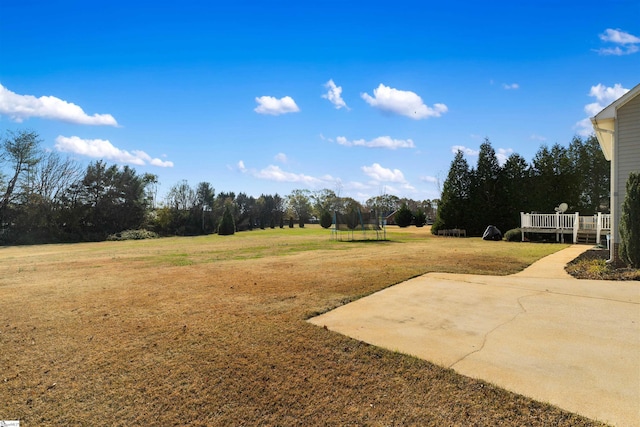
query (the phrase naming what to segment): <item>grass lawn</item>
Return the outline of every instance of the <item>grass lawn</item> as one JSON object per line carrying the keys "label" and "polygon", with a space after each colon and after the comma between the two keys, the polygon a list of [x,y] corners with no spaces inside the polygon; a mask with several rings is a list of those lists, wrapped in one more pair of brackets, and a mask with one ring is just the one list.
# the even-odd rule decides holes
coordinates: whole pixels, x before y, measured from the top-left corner
{"label": "grass lawn", "polygon": [[511,274],[566,245],[495,242],[432,236],[427,228],[389,229],[385,242],[338,242],[330,240],[330,232],[313,226],[302,229],[259,230],[227,236],[167,238],[153,240],[0,248],[0,420],[21,419],[21,426],[96,425],[367,425],[374,426],[403,425],[439,426],[468,425],[593,425],[597,423],[408,356],[380,349],[306,323],[309,317],[407,279],[431,271],[489,274]]}

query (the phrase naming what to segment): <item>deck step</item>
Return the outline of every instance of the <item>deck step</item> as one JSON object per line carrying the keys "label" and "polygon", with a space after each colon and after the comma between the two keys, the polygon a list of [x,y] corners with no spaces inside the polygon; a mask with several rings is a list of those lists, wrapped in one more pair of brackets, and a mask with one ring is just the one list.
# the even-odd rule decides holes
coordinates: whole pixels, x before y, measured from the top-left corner
{"label": "deck step", "polygon": [[595,233],[590,233],[578,232],[575,244],[594,244],[598,243],[596,241],[597,237]]}

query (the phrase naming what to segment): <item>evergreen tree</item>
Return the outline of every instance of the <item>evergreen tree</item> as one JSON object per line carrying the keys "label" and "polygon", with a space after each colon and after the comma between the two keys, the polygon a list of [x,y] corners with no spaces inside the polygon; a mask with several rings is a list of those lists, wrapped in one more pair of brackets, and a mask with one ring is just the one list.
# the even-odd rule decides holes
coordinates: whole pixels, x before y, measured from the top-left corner
{"label": "evergreen tree", "polygon": [[635,173],[631,172],[629,176],[626,185],[626,195],[621,208],[621,214],[619,230],[621,239],[619,249],[620,258],[626,263],[634,268],[640,268],[640,173]]}
{"label": "evergreen tree", "polygon": [[395,220],[396,224],[400,227],[408,227],[411,223],[413,219],[413,213],[405,202],[396,212],[395,216]]}
{"label": "evergreen tree", "polygon": [[331,213],[327,210],[323,210],[320,216],[320,226],[326,229],[331,227],[332,223],[332,217]]}
{"label": "evergreen tree", "polygon": [[506,231],[520,226],[520,212],[528,212],[530,209],[530,194],[531,190],[529,177],[530,173],[529,166],[524,158],[515,152],[507,160],[503,166],[500,183],[500,187],[501,191],[500,195],[501,201],[500,205],[502,210],[500,223],[503,228],[497,227]]}
{"label": "evergreen tree", "polygon": [[235,224],[232,212],[231,211],[231,203],[226,203],[224,209],[224,210],[218,229],[218,235],[233,235],[235,232]]}
{"label": "evergreen tree", "polygon": [[566,148],[554,143],[551,149],[543,145],[534,158],[532,170],[532,181],[531,186],[533,195],[532,210],[542,212],[553,212],[555,207],[564,202],[568,204],[571,211],[575,211],[579,207],[581,190],[577,172]]}
{"label": "evergreen tree", "polygon": [[422,209],[418,209],[414,217],[414,219],[416,227],[422,227],[426,224],[427,220],[427,218],[426,214]]}
{"label": "evergreen tree", "polygon": [[480,146],[477,167],[470,173],[471,185],[469,208],[474,214],[467,218],[465,227],[469,235],[481,235],[486,227],[491,224],[499,227],[504,227],[501,223],[501,211],[499,182],[501,170],[495,151],[487,138]]}
{"label": "evergreen tree", "polygon": [[610,166],[603,153],[595,136],[592,135],[584,141],[578,137],[574,137],[568,149],[568,155],[574,169],[576,176],[576,186],[578,201],[576,208],[581,214],[590,215],[599,212],[609,212],[610,173]]}
{"label": "evergreen tree", "polygon": [[464,228],[468,214],[471,182],[469,166],[463,155],[462,151],[458,151],[455,156],[452,162],[446,179],[444,183],[435,221],[432,227],[432,233],[437,234],[438,230],[443,229]]}

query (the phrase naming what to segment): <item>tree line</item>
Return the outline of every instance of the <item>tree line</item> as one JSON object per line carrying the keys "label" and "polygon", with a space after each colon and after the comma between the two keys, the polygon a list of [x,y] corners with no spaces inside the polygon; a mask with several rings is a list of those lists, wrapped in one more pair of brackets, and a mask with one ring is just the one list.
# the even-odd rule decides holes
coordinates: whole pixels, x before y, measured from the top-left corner
{"label": "tree line", "polygon": [[436,219],[432,227],[433,234],[442,229],[465,229],[468,235],[480,237],[488,225],[494,225],[503,232],[520,226],[520,212],[554,213],[554,209],[562,203],[567,203],[570,212],[578,212],[582,215],[590,215],[600,212],[609,213],[610,167],[599,146],[594,135],[584,139],[575,136],[567,148],[556,143],[550,147],[542,145],[529,164],[520,154],[514,153],[501,165],[488,138],[481,144],[476,167],[470,167],[462,152],[458,151],[453,160],[443,187]]}
{"label": "tree line", "polygon": [[153,174],[139,174],[129,166],[110,165],[100,159],[83,168],[75,161],[39,147],[42,141],[37,133],[29,130],[6,131],[0,143],[0,244],[22,244],[91,241],[100,241],[128,230],[146,230],[161,235],[193,235],[267,228],[302,226],[306,223],[317,222],[326,227],[330,227],[334,212],[374,212],[380,216],[386,216],[402,207],[416,213],[420,219],[434,218],[438,200],[417,201],[386,194],[370,198],[363,204],[349,197],[342,197],[330,188],[316,191],[297,189],[285,196],[263,194],[256,198],[245,193],[217,192],[210,182],[201,182],[192,187],[185,179],[171,186],[163,200],[157,201],[158,176]]}

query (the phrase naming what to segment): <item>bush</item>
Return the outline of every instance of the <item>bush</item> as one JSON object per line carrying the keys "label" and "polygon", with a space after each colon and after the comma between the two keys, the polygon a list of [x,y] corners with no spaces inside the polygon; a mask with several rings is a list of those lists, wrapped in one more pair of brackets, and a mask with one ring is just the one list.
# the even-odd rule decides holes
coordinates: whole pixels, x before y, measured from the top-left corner
{"label": "bush", "polygon": [[320,223],[321,227],[326,229],[331,227],[332,223],[332,216],[330,212],[326,210],[323,210],[320,216]]}
{"label": "bush", "polygon": [[413,219],[413,215],[411,211],[406,204],[403,204],[401,208],[396,212],[395,216],[395,220],[396,224],[400,227],[408,227],[411,223]]}
{"label": "bush", "polygon": [[414,218],[416,227],[422,227],[426,224],[427,220],[425,212],[419,209],[416,213]]}
{"label": "bush", "polygon": [[228,203],[226,206],[218,228],[218,235],[233,235],[235,232],[235,223]]}
{"label": "bush", "polygon": [[435,220],[431,227],[431,232],[433,235],[437,235],[439,230],[444,229],[445,229],[444,223],[442,219],[441,219],[439,215],[437,215]]}
{"label": "bush", "polygon": [[619,250],[620,258],[628,265],[634,268],[640,268],[640,173],[635,173],[631,172],[626,184],[626,195],[622,205],[619,231],[621,240]]}
{"label": "bush", "polygon": [[138,230],[128,230],[113,234],[108,236],[106,240],[110,241],[139,240],[157,238],[159,237],[157,233],[143,229]]}
{"label": "bush", "polygon": [[520,228],[515,228],[517,229],[512,229],[507,231],[504,235],[504,240],[512,242],[521,242],[522,240],[522,234]]}

